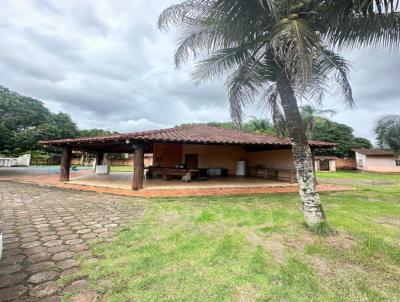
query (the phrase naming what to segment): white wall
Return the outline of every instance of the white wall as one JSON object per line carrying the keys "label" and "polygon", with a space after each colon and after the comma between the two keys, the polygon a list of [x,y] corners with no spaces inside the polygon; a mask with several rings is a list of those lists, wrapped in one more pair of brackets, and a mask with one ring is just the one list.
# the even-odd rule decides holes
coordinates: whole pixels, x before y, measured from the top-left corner
{"label": "white wall", "polygon": [[[400,166],[396,166],[395,160],[394,156],[368,156],[360,154],[356,152],[356,154],[357,168],[361,170],[377,172],[400,172]],[[361,167],[359,166],[359,160],[362,160],[365,166]]]}
{"label": "white wall", "polygon": [[366,156],[357,152],[355,153],[356,157],[356,161],[357,169],[360,170],[367,170],[367,160]]}
{"label": "white wall", "polygon": [[336,172],[336,160],[329,160],[329,164],[330,172]]}
{"label": "white wall", "polygon": [[384,172],[400,172],[400,166],[396,166],[395,162],[395,158],[393,156],[383,157],[381,156],[377,157],[367,156],[367,170],[369,171]]}
{"label": "white wall", "polygon": [[0,167],[4,167],[23,166],[30,166],[30,162],[31,156],[30,154],[26,154],[16,158],[0,158]]}

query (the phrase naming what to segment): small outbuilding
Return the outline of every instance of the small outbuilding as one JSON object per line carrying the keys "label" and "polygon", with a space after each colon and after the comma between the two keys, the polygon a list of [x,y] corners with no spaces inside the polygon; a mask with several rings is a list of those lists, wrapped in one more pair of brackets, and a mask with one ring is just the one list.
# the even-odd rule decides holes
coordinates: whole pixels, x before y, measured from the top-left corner
{"label": "small outbuilding", "polygon": [[323,171],[336,172],[336,163],[337,157],[333,156],[315,156],[314,159],[315,170],[318,171]]}
{"label": "small outbuilding", "polygon": [[400,157],[394,154],[393,150],[389,149],[369,149],[365,148],[363,149],[354,149],[355,155],[356,155],[357,169],[359,170],[377,172],[400,172]]}

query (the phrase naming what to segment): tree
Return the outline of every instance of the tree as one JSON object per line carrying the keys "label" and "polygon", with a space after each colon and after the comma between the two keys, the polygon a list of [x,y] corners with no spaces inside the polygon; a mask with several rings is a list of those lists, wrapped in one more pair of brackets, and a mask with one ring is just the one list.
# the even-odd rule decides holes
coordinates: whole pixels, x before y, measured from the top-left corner
{"label": "tree", "polygon": [[386,145],[392,149],[396,156],[400,156],[400,115],[389,115],[380,119],[377,123],[375,130],[377,137],[378,143],[382,146]]}
{"label": "tree", "polygon": [[94,128],[92,129],[84,129],[79,131],[79,137],[89,137],[100,136],[104,136],[109,135],[117,132],[108,131],[110,130],[106,130]]}
{"label": "tree", "polygon": [[318,117],[315,120],[315,124],[312,139],[322,141],[335,142],[339,145],[333,150],[322,149],[320,150],[316,150],[316,155],[332,155],[340,157],[354,157],[354,153],[351,149],[362,148],[371,148],[372,146],[371,142],[364,138],[354,136],[352,128],[344,124],[334,122],[326,118]]}
{"label": "tree", "polygon": [[244,131],[260,133],[273,134],[274,134],[274,127],[272,123],[267,119],[252,117],[249,121],[243,124],[242,128]]}
{"label": "tree", "polygon": [[0,152],[10,155],[18,155],[30,150],[41,149],[41,147],[36,143],[40,140],[45,140],[76,137],[78,134],[78,130],[75,124],[67,114],[63,113],[53,114],[38,100],[15,93],[4,87],[0,86]]}
{"label": "tree", "polygon": [[[270,120],[259,118],[253,117],[248,121],[246,122],[241,124],[241,130],[248,132],[274,134],[275,130],[273,125]],[[236,128],[235,124],[232,122],[208,122],[207,125],[223,128],[234,129]],[[185,123],[178,126],[176,127],[183,126],[194,125],[192,124],[194,123]]]}
{"label": "tree", "polygon": [[332,115],[336,112],[333,110],[327,109],[325,110],[319,109],[314,106],[310,105],[306,105],[301,107],[300,108],[300,114],[302,118],[304,125],[307,137],[310,141],[312,139],[314,132],[316,121],[320,115],[328,113]]}
{"label": "tree", "polygon": [[244,106],[260,95],[271,110],[274,121],[284,115],[292,145],[292,150],[306,223],[311,227],[316,229],[325,222],[325,216],[315,184],[311,152],[297,102],[298,98],[321,100],[330,79],[335,79],[347,105],[353,106],[352,90],[347,79],[348,64],[341,56],[332,51],[333,46],[345,46],[350,47],[398,45],[400,40],[399,18],[393,0],[305,0],[301,1],[257,0],[240,1],[236,0],[188,0],[172,6],[163,11],[159,18],[158,24],[161,29],[168,29],[172,25],[180,26],[181,32],[175,55],[175,62],[178,67],[191,57],[204,57],[196,66],[192,76],[198,83],[230,73],[226,83],[229,93],[230,109],[232,118],[236,124],[240,124]]}

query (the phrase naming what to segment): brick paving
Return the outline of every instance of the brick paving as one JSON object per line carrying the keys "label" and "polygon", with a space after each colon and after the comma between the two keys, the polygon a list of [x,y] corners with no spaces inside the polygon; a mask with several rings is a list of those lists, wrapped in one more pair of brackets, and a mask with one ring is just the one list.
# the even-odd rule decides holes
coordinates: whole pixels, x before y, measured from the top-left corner
{"label": "brick paving", "polygon": [[4,242],[3,257],[0,261],[0,302],[7,301],[59,301],[63,292],[77,292],[72,301],[97,301],[97,295],[88,288],[86,279],[82,278],[63,285],[56,281],[63,277],[79,272],[79,263],[76,259],[79,254],[91,257],[88,244],[90,240],[112,240],[115,229],[123,224],[134,223],[143,213],[143,205],[131,198],[100,194],[89,192],[67,190],[51,187],[43,187],[31,184],[2,181],[0,185],[0,226],[3,230]]}

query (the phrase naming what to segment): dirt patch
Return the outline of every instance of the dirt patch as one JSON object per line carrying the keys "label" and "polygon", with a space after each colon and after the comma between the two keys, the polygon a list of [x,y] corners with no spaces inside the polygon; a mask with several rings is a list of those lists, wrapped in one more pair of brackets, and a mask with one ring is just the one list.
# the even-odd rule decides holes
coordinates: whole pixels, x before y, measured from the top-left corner
{"label": "dirt patch", "polygon": [[[312,256],[308,256],[305,260],[306,262],[320,278],[322,286],[328,291],[336,291],[341,290],[340,287],[344,286],[350,295],[357,293],[359,284],[360,281],[365,282],[374,290],[387,297],[387,292],[396,287],[398,280],[393,280],[393,275],[384,273],[380,270],[373,270],[358,264],[345,261],[335,260],[328,260],[322,256],[314,255]],[[357,301],[363,301],[363,297],[356,295],[348,300]]]}
{"label": "dirt patch", "polygon": [[285,247],[281,242],[281,240],[276,240],[274,234],[271,236],[262,236],[258,235],[255,231],[251,230],[248,233],[247,231],[246,240],[255,246],[260,246],[264,248],[269,254],[271,254],[275,261],[280,264],[284,263],[285,259]]}
{"label": "dirt patch", "polygon": [[356,239],[347,234],[342,232],[339,232],[332,236],[324,237],[324,241],[331,246],[337,249],[345,249],[347,250],[353,247],[357,243]]}
{"label": "dirt patch", "polygon": [[244,302],[257,301],[260,295],[260,290],[261,292],[260,286],[256,284],[247,284],[238,288],[235,297],[235,301],[238,302]]}
{"label": "dirt patch", "polygon": [[180,222],[181,215],[179,212],[175,211],[165,211],[165,212],[157,216],[157,219],[158,223],[167,225],[176,224],[179,220]]}
{"label": "dirt patch", "polygon": [[328,260],[324,258],[314,255],[307,258],[307,262],[314,270],[320,277],[332,279],[335,275],[332,263]]}
{"label": "dirt patch", "polygon": [[381,217],[376,220],[377,223],[380,224],[388,226],[393,227],[399,228],[400,226],[400,219],[399,217],[389,216],[383,216],[385,217]]}
{"label": "dirt patch", "polygon": [[372,186],[387,185],[393,185],[397,183],[398,182],[387,180],[372,180],[368,181],[363,181],[363,184],[374,185]]}
{"label": "dirt patch", "polygon": [[397,182],[392,180],[367,180],[348,178],[344,178],[342,179],[320,179],[319,181],[324,184],[331,184],[350,185],[348,184],[357,185],[370,185],[374,186],[385,185],[392,185],[397,184]]}
{"label": "dirt patch", "polygon": [[303,252],[306,247],[307,246],[313,242],[319,237],[307,231],[303,231],[302,233],[295,236],[289,236],[286,234],[274,234],[275,240],[280,240],[284,245],[289,247],[295,250]]}
{"label": "dirt patch", "polygon": [[305,229],[302,233],[295,236],[290,236],[286,234],[273,234],[274,240],[278,240],[284,245],[296,250],[303,252],[308,245],[313,243],[316,241],[321,241],[335,248],[340,249],[349,249],[353,247],[356,243],[356,239],[353,238],[346,233],[338,232],[334,235],[323,237],[314,234],[306,230]]}

